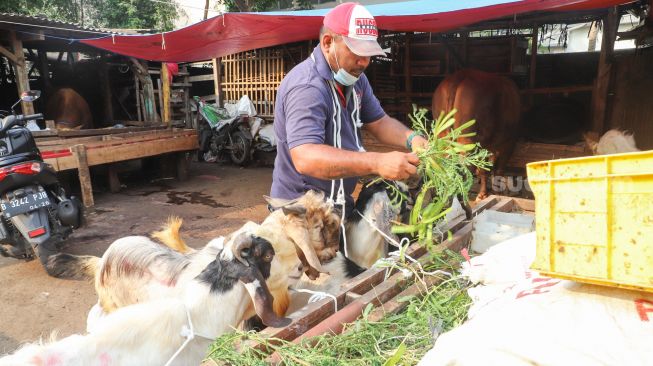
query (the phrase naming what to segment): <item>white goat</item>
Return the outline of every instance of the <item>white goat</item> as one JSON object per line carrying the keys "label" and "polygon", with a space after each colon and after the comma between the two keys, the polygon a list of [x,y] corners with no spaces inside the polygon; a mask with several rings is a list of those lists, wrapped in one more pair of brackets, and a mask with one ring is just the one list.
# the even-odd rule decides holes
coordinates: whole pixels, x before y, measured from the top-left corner
{"label": "white goat", "polygon": [[613,129],[608,131],[600,138],[598,142],[594,140],[587,135],[585,135],[585,140],[589,147],[595,155],[602,155],[624,153],[641,151],[636,147],[636,143],[633,134],[629,132],[616,129]]}
{"label": "white goat", "polygon": [[[53,343],[27,345],[11,355],[0,359],[0,365],[145,365],[199,365],[211,342],[220,335],[232,330],[243,320],[251,298],[258,314],[266,325],[281,326],[289,324],[289,319],[279,319],[272,310],[272,297],[264,281],[269,276],[270,264],[274,256],[274,250],[268,241],[247,233],[240,233],[229,240],[214,259],[196,276],[181,287],[177,286],[180,296],[165,298],[123,307],[100,319],[87,335],[73,335]],[[185,256],[152,242],[144,237],[123,238],[114,248],[130,249],[121,253],[116,252],[105,259],[117,264],[106,267],[138,277],[146,274],[157,278],[162,286],[178,281],[184,281],[184,272],[193,265]]]}

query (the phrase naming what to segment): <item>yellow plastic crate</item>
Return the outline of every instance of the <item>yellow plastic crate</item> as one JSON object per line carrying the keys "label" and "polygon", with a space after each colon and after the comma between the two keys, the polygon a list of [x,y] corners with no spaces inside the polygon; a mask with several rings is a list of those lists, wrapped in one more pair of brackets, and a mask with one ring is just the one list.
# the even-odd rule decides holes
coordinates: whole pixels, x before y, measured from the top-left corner
{"label": "yellow plastic crate", "polygon": [[527,165],[528,181],[535,197],[537,244],[537,255],[532,267],[545,275],[584,282],[653,292],[653,151],[557,160],[531,163]]}

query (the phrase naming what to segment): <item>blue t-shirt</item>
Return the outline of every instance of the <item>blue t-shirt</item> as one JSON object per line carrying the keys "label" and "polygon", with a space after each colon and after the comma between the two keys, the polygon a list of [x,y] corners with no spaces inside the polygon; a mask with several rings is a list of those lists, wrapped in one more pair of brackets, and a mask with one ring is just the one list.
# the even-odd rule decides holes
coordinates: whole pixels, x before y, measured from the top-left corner
{"label": "blue t-shirt", "polygon": [[[325,144],[333,146],[333,118],[334,114],[333,97],[328,81],[333,79],[333,74],[318,44],[311,56],[296,66],[285,76],[278,90],[274,115],[274,125],[277,142],[277,153],[274,167],[271,194],[273,198],[293,199],[299,197],[309,190],[324,191],[327,198],[331,192],[331,182],[300,174],[295,168],[290,155],[290,149],[305,144]],[[352,119],[355,104],[352,97],[358,98],[360,109],[360,118],[362,123],[373,122],[382,118],[385,114],[378,100],[373,94],[372,89],[364,73],[353,87],[348,87],[343,90],[347,105],[341,107],[341,136],[342,150],[358,151],[355,138],[355,130]],[[347,201],[347,212],[353,208],[352,194],[358,178],[344,178],[345,193]],[[334,200],[339,186],[339,179],[335,185]]]}

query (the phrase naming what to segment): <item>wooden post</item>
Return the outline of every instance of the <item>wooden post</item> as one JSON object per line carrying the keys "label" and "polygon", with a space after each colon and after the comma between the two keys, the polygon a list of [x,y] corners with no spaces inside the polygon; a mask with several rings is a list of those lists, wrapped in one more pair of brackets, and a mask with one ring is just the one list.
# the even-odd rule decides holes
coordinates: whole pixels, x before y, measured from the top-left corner
{"label": "wooden post", "polygon": [[406,33],[405,44],[405,53],[403,69],[404,73],[405,91],[407,107],[406,113],[410,113],[412,109],[412,95],[411,97],[412,89],[411,61],[411,54],[410,50],[411,46],[412,33],[408,32],[410,33]]}
{"label": "wooden post", "polygon": [[107,60],[105,56],[100,57],[100,63],[99,72],[102,95],[103,105],[103,114],[104,124],[110,126],[114,125],[114,119],[112,105],[111,88],[110,79],[108,75]]}
{"label": "wooden post", "polygon": [[115,164],[109,164],[108,167],[108,176],[110,192],[115,193],[119,192],[121,188],[121,184],[118,176],[118,172],[117,165]]}
{"label": "wooden post", "polygon": [[[15,31],[10,31],[12,47],[16,62],[14,66],[16,81],[19,97],[24,92],[30,90],[28,73],[27,72],[22,41],[16,37]],[[34,114],[34,108],[32,102],[21,102],[22,110],[22,114]]]}
{"label": "wooden post", "polygon": [[188,180],[188,173],[189,163],[185,152],[179,152],[175,154],[176,162],[176,175],[178,180],[183,181]]}
{"label": "wooden post", "polygon": [[78,170],[78,174],[79,178],[82,196],[85,207],[90,207],[94,206],[94,200],[90,172],[87,159],[86,150],[86,146],[81,144],[71,146],[71,151],[75,158]]}
{"label": "wooden post", "polygon": [[134,84],[136,101],[137,117],[137,121],[142,121],[142,113],[140,99],[140,93],[141,95],[140,89],[140,85],[138,77],[134,71]]}
{"label": "wooden post", "polygon": [[162,100],[162,104],[161,108],[162,112],[162,122],[166,125],[170,125],[171,121],[170,100],[170,79],[171,79],[169,71],[165,63],[162,63],[161,66],[160,81],[161,79],[161,87],[159,91],[163,97],[159,99]]}
{"label": "wooden post", "polygon": [[461,58],[464,63],[464,67],[468,67],[468,59],[469,49],[468,51],[469,45],[469,32],[463,32],[462,37],[462,53]]}
{"label": "wooden post", "polygon": [[222,76],[221,67],[221,57],[216,59],[212,59],[213,67],[214,87],[216,98],[216,102],[219,107],[223,107],[222,84],[222,79],[221,81]]}
{"label": "wooden post", "polygon": [[603,21],[603,33],[601,51],[599,61],[597,77],[594,86],[592,98],[593,102],[592,125],[592,131],[602,134],[607,128],[606,124],[608,107],[609,102],[608,97],[611,79],[614,46],[620,17],[616,6],[609,9],[607,15]]}
{"label": "wooden post", "polygon": [[44,91],[42,92],[48,92],[51,88],[51,84],[49,72],[49,65],[47,57],[47,51],[39,50],[38,52],[40,71],[43,83]]}
{"label": "wooden post", "polygon": [[[539,29],[538,24],[534,24],[532,31],[531,46],[531,52],[529,74],[529,89],[534,89],[536,82],[536,73],[537,57],[537,53],[539,41]],[[534,95],[530,94],[528,97],[529,106],[533,106],[534,102]]]}

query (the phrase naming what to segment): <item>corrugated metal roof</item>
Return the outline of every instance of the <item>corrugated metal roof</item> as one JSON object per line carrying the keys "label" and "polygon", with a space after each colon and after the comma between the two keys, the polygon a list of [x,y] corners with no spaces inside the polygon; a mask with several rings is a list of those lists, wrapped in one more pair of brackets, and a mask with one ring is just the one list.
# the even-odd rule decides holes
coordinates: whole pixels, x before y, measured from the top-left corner
{"label": "corrugated metal roof", "polygon": [[78,39],[95,38],[102,36],[109,36],[117,33],[102,29],[89,27],[85,27],[75,23],[48,19],[49,18],[38,16],[32,16],[10,13],[4,13],[0,12],[0,29],[6,29],[20,31],[41,31],[45,35],[61,36]]}

